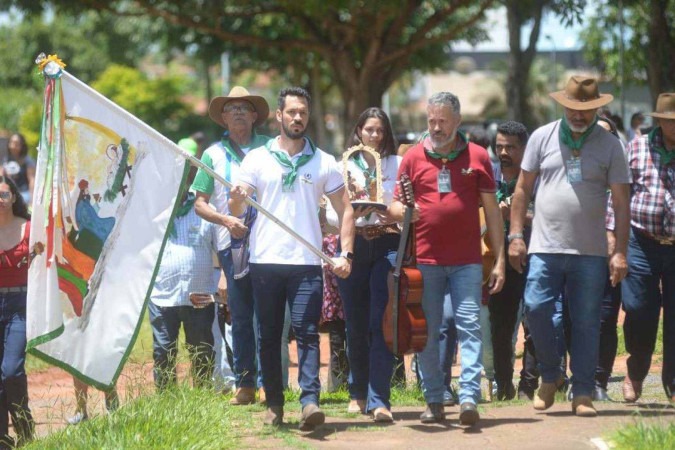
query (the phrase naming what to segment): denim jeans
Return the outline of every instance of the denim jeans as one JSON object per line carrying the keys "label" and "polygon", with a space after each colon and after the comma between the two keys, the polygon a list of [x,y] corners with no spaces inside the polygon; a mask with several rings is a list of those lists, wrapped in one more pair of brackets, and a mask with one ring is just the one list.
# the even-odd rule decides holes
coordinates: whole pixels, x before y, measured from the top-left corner
{"label": "denim jeans", "polygon": [[34,423],[28,404],[27,379],[24,368],[26,343],[26,293],[0,293],[0,338],[2,339],[0,347],[0,448],[3,444],[8,445],[11,441],[8,434],[9,416],[11,415],[13,425],[20,442],[24,442],[32,438],[34,430]]}
{"label": "denim jeans", "polygon": [[250,273],[239,280],[235,280],[231,250],[229,247],[218,252],[219,262],[227,280],[228,300],[228,305],[231,317],[232,335],[233,369],[235,376],[235,386],[240,387],[256,388],[256,367],[257,341],[254,331],[254,301]]}
{"label": "denim jeans", "polygon": [[[290,363],[289,346],[289,333],[291,325],[290,310],[289,305],[286,304],[281,341],[281,357],[282,379],[282,384],[284,389],[289,388],[289,367]],[[259,331],[257,317],[254,315],[253,321],[254,325],[256,348],[258,348],[259,336]],[[262,375],[261,370],[257,370],[257,387],[260,388],[263,386],[262,381]],[[260,364],[259,352],[256,350],[256,367],[259,368]]]}
{"label": "denim jeans", "polygon": [[[633,380],[642,381],[648,373],[655,345],[661,307],[663,311],[663,357],[662,380],[665,391],[669,397],[675,394],[675,245],[663,245],[639,234],[631,233],[628,249],[628,274],[622,283],[622,300],[625,313],[624,330],[626,349],[629,355],[627,362],[628,376]],[[661,283],[662,290],[658,289]]]}
{"label": "denim jeans", "polygon": [[388,289],[387,282],[389,271],[394,263],[400,235],[384,235],[372,240],[367,240],[360,236],[356,236],[351,274],[347,279],[337,279],[340,295],[343,301],[347,331],[347,346],[350,371],[349,378],[349,392],[352,399],[367,400],[366,410],[370,411],[380,407],[390,408],[390,393],[394,362],[393,355],[386,345],[383,334],[382,323],[385,309],[388,302]]}
{"label": "denim jeans", "polygon": [[284,322],[284,310],[288,301],[291,313],[291,325],[295,334],[298,357],[298,383],[301,390],[300,401],[303,407],[311,403],[318,405],[321,386],[319,378],[319,339],[318,326],[321,315],[323,284],[321,266],[314,265],[258,264],[250,263],[250,273],[255,301],[255,311],[258,319],[260,340],[259,347],[261,372],[268,406],[280,406],[284,404],[281,362],[281,344]]}
{"label": "denim jeans", "polygon": [[559,254],[530,254],[528,275],[525,291],[525,302],[529,328],[532,336],[543,382],[550,383],[556,382],[563,374],[560,365],[560,346],[564,344],[557,335],[554,319],[556,312],[556,303],[560,302],[561,292],[568,306],[571,325],[570,367],[572,373],[573,393],[574,397],[591,396],[595,386],[594,375],[598,361],[601,305],[606,279],[608,275],[607,257],[598,256]]}
{"label": "denim jeans", "polygon": [[621,299],[621,284],[612,287],[609,278],[606,283],[604,296],[602,301],[601,324],[599,351],[599,361],[595,373],[595,378],[596,386],[607,389],[608,382],[612,372],[618,345],[617,325]]}
{"label": "denim jeans", "polygon": [[153,353],[154,365],[153,374],[156,387],[162,389],[176,382],[176,367],[177,345],[181,322],[184,328],[186,344],[191,360],[191,371],[194,385],[204,387],[208,385],[213,370],[214,352],[214,339],[211,330],[215,314],[214,307],[208,307],[200,309],[189,306],[161,307],[151,302],[149,304],[149,314],[153,335]]}
{"label": "denim jeans", "polygon": [[482,266],[478,264],[456,266],[418,265],[424,279],[424,290],[422,304],[427,321],[428,337],[426,348],[418,356],[424,396],[427,403],[442,403],[445,389],[445,376],[439,352],[439,334],[443,317],[446,289],[449,290],[460,347],[461,361],[461,373],[459,378],[460,394],[459,392],[460,403],[468,402],[477,404],[480,398],[480,382],[482,367],[482,340],[479,317],[480,313],[482,273]]}

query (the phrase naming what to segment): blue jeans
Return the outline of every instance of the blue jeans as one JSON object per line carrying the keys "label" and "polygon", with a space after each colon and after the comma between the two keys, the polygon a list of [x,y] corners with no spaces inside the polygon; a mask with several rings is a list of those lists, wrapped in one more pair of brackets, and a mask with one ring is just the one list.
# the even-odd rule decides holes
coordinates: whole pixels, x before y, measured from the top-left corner
{"label": "blue jeans", "polygon": [[28,404],[27,379],[24,367],[25,362],[26,336],[26,293],[0,293],[0,350],[0,447],[11,442],[8,434],[9,418],[10,414],[15,431],[20,441],[24,442],[32,438],[34,427],[34,423]]}
{"label": "blue jeans", "polygon": [[[283,331],[282,329],[281,349],[282,384],[285,390],[289,387],[289,367],[290,363],[289,354],[289,333],[291,324],[290,311],[288,304],[287,304],[285,309]],[[254,327],[256,347],[259,341],[258,326],[258,322],[256,317],[254,314]],[[262,375],[260,369],[257,372],[257,387],[260,388],[263,386],[262,381]],[[257,367],[260,367],[259,353],[256,350],[256,363]]]}
{"label": "blue jeans", "polygon": [[[630,356],[627,361],[628,376],[633,380],[643,381],[649,370],[655,345],[661,307],[663,311],[663,357],[662,380],[665,391],[669,397],[675,394],[675,245],[664,245],[644,236],[632,233],[629,240],[628,255],[628,275],[622,283],[622,300],[625,313],[624,330],[626,349]],[[661,282],[662,290],[658,289]]]}
{"label": "blue jeans", "polygon": [[367,400],[366,410],[370,411],[380,407],[390,408],[390,391],[394,360],[393,355],[386,345],[383,334],[382,323],[385,309],[388,302],[388,289],[387,282],[389,271],[394,263],[400,235],[391,234],[371,240],[367,240],[360,236],[356,236],[351,275],[346,279],[338,279],[338,285],[344,308],[347,333],[347,352],[350,370],[349,375],[349,386],[350,398],[358,400]]}
{"label": "blue jeans", "polygon": [[419,353],[418,357],[424,395],[427,403],[442,403],[444,392],[446,388],[444,368],[442,367],[439,349],[439,335],[444,313],[446,287],[449,291],[460,347],[461,363],[462,367],[459,379],[460,393],[460,403],[468,402],[477,404],[480,398],[480,382],[482,367],[482,339],[479,319],[481,298],[482,267],[479,263],[470,265],[452,266],[418,265],[424,279],[424,290],[422,304],[427,321],[428,337],[427,344],[423,352]]}
{"label": "blue jeans", "polygon": [[156,387],[162,389],[176,382],[176,367],[177,345],[181,322],[184,328],[186,343],[191,358],[191,369],[194,385],[204,387],[208,385],[213,370],[214,354],[214,338],[211,330],[215,314],[214,307],[208,307],[200,309],[189,306],[161,307],[156,305],[150,301],[148,309],[153,335],[153,353],[154,365],[153,374]]}
{"label": "blue jeans", "polygon": [[228,300],[228,305],[231,316],[232,336],[233,368],[235,376],[235,383],[237,387],[256,387],[256,367],[257,341],[254,331],[254,300],[250,274],[235,281],[231,250],[227,248],[218,252],[219,261],[227,280]]}
{"label": "blue jeans", "polygon": [[256,264],[250,263],[250,273],[255,301],[255,310],[258,320],[260,366],[268,406],[282,406],[284,402],[281,362],[281,344],[284,322],[284,311],[288,302],[291,313],[291,323],[296,339],[298,358],[298,383],[301,390],[300,401],[303,407],[311,403],[318,405],[321,386],[319,378],[319,339],[318,326],[321,314],[323,290],[322,272],[321,266],[315,265]]}
{"label": "blue jeans", "polygon": [[527,317],[543,382],[550,383],[556,382],[561,376],[560,357],[560,347],[565,344],[561,340],[553,317],[560,313],[556,307],[562,292],[568,306],[571,325],[570,367],[572,374],[573,396],[591,396],[594,389],[594,373],[598,362],[601,306],[608,270],[607,257],[597,256],[558,254],[531,254],[529,260],[529,269],[525,291],[525,301]]}

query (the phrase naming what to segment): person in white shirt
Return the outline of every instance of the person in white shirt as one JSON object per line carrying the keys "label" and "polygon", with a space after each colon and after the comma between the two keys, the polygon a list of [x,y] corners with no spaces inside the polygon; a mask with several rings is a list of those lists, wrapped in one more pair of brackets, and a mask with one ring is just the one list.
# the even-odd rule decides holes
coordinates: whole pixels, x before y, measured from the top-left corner
{"label": "person in white shirt", "polygon": [[[264,423],[276,426],[282,424],[284,399],[280,363],[280,345],[285,305],[288,300],[291,311],[291,322],[297,342],[299,369],[298,381],[301,389],[302,418],[300,424],[301,430],[310,430],[324,422],[325,416],[319,407],[319,338],[318,331],[322,302],[322,272],[320,259],[288,233],[284,232],[267,217],[261,214],[252,227],[250,242],[250,272],[260,335],[260,361],[268,408]],[[255,192],[259,203],[274,216],[287,225],[317,248],[321,248],[322,238],[318,214],[320,198],[326,194],[339,217],[343,253],[333,259],[336,276],[344,278],[350,274],[354,231],[353,213],[337,163],[332,156],[315,147],[304,135],[309,121],[310,95],[303,88],[286,88],[280,92],[276,117],[281,127],[281,135],[261,147],[251,150],[242,163],[238,183],[230,192],[229,208],[232,215],[239,216],[245,212],[244,200]]]}

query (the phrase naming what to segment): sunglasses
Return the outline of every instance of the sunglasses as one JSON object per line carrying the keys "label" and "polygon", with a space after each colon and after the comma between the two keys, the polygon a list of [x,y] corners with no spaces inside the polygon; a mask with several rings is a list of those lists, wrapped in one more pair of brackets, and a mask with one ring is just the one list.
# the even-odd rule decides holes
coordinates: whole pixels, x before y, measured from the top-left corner
{"label": "sunglasses", "polygon": [[10,192],[9,192],[4,191],[0,192],[0,199],[3,200],[10,200],[12,196],[12,193]]}

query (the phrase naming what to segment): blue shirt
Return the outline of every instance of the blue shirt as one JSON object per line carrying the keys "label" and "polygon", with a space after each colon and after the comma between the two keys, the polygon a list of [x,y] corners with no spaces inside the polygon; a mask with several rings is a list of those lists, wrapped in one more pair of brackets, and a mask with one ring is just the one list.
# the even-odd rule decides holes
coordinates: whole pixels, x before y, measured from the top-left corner
{"label": "blue shirt", "polygon": [[196,213],[193,207],[185,216],[174,218],[175,234],[170,236],[163,251],[160,265],[151,296],[151,300],[155,305],[164,307],[183,306],[190,306],[189,293],[198,292],[215,293],[217,289],[218,277],[218,269],[214,269],[212,253],[217,251],[218,232],[215,225],[200,218]]}

